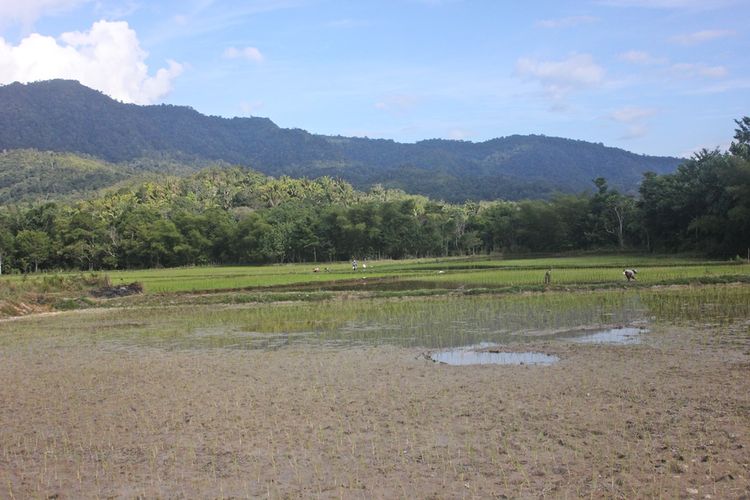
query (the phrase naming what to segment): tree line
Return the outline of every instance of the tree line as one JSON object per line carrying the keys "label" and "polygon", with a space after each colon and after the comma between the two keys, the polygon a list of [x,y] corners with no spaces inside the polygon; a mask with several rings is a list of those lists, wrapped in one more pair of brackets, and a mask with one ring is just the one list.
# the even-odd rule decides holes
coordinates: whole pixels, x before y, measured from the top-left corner
{"label": "tree line", "polygon": [[377,186],[363,193],[342,180],[325,177],[314,179],[272,178],[246,169],[207,169],[189,177],[169,177],[112,190],[90,199],[66,203],[13,204],[0,207],[0,272],[27,272],[42,269],[101,269],[196,265],[335,261],[353,258],[385,258],[426,257],[503,252],[556,252],[607,248],[667,252],[694,252],[723,257],[744,256],[750,243],[750,116],[736,121],[738,128],[729,151],[703,150],[669,174],[645,173],[637,198],[613,190],[602,177],[593,180],[592,191],[556,196],[549,200],[467,202],[456,205]]}

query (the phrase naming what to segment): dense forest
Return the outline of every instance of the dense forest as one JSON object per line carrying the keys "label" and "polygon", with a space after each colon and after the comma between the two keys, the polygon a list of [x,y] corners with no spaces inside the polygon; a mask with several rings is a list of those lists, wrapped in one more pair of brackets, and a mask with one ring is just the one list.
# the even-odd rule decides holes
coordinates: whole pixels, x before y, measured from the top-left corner
{"label": "dense forest", "polygon": [[587,188],[592,178],[600,176],[607,178],[611,186],[625,193],[635,194],[643,172],[650,171],[660,174],[673,172],[680,162],[677,158],[645,156],[588,142],[535,135],[502,137],[479,143],[447,140],[427,140],[408,145],[388,140],[317,135],[298,129],[282,129],[266,118],[225,118],[203,115],[188,107],[166,105],[144,106],[121,103],[74,81],[53,80],[28,84],[16,83],[0,87],[0,150],[33,149],[43,151],[72,152],[139,169],[150,164],[170,161],[191,167],[193,173],[207,163],[219,161],[252,168],[268,175],[315,178],[326,176],[344,179],[360,190],[368,190],[377,184],[451,202],[471,200],[550,198],[558,193],[575,193]]}
{"label": "dense forest", "polygon": [[9,204],[21,202],[52,201],[67,201],[91,197],[100,191],[111,188],[133,185],[141,181],[162,178],[165,174],[184,176],[206,168],[231,168],[231,165],[216,161],[178,161],[172,158],[155,156],[135,159],[124,163],[114,164],[93,157],[77,154],[24,149],[20,150],[9,150],[0,152],[0,204]]}
{"label": "dense forest", "polygon": [[451,204],[376,186],[364,193],[344,181],[327,177],[315,179],[272,178],[246,168],[210,168],[186,177],[163,177],[113,189],[89,199],[62,203],[11,204],[0,207],[0,255],[3,273],[59,268],[97,269],[241,263],[312,262],[369,257],[445,256],[497,252],[553,252],[608,248],[671,252],[698,252],[713,256],[732,257],[745,254],[750,243],[750,117],[737,121],[735,140],[727,152],[704,150],[682,164],[673,174],[646,173],[637,198],[612,189],[604,178],[593,179],[592,190],[576,194],[558,195],[549,200],[467,202]]}

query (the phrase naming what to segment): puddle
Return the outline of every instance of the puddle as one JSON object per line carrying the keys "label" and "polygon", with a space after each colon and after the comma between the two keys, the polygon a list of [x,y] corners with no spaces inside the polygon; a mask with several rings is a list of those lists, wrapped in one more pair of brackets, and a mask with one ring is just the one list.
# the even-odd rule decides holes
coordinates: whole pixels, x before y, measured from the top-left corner
{"label": "puddle", "polygon": [[623,344],[636,344],[641,342],[640,334],[647,332],[648,330],[632,327],[625,327],[621,328],[615,328],[564,340],[568,340],[577,343]]}
{"label": "puddle", "polygon": [[559,357],[538,352],[499,352],[477,351],[466,349],[458,349],[460,350],[445,351],[434,353],[430,357],[433,361],[443,363],[450,365],[466,365],[497,364],[506,365],[539,364],[548,365],[559,361]]}

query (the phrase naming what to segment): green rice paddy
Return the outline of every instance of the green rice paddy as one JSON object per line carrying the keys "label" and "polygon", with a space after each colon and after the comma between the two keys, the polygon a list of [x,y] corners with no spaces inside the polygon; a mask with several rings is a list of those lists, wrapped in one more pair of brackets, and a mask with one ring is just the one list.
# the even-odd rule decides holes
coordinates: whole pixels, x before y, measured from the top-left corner
{"label": "green rice paddy", "polygon": [[[0,347],[12,338],[15,345],[43,341],[58,347],[85,345],[103,345],[108,348],[153,347],[172,349],[210,348],[275,349],[287,346],[331,346],[344,347],[387,344],[411,347],[438,348],[472,345],[484,342],[505,343],[557,336],[561,332],[578,329],[638,324],[697,322],[707,325],[731,323],[750,316],[750,285],[739,284],[657,289],[639,289],[492,295],[450,295],[396,299],[325,300],[317,302],[280,302],[275,304],[219,305],[192,304],[131,307],[66,313],[62,316],[37,317],[21,322],[0,323]],[[11,336],[1,335],[6,330],[16,332]]]}
{"label": "green rice paddy", "polygon": [[[103,340],[111,337],[169,344],[267,344],[262,335],[290,335],[286,342],[323,341],[368,342],[372,339],[394,338],[397,344],[435,346],[466,345],[529,330],[546,331],[590,325],[610,325],[679,317],[695,320],[750,316],[750,264],[648,256],[602,256],[532,259],[432,259],[368,262],[368,268],[354,273],[348,263],[321,265],[300,264],[235,267],[200,267],[82,274],[64,273],[29,276],[4,276],[0,278],[0,306],[12,310],[29,296],[58,310],[108,307],[105,323],[76,316],[75,321],[54,321],[40,329],[60,331],[60,339],[85,338]],[[97,301],[88,296],[86,287],[109,280],[114,285],[137,282],[144,285],[145,295]],[[625,266],[638,268],[638,281],[628,283],[621,272]],[[551,268],[551,284],[543,285],[545,273]]]}
{"label": "green rice paddy", "polygon": [[[591,285],[618,285],[626,283],[622,272],[625,267],[638,269],[638,281],[630,285],[680,284],[694,281],[711,283],[750,279],[750,264],[743,262],[711,261],[682,258],[623,255],[504,260],[495,258],[454,259],[416,259],[400,261],[368,261],[368,268],[354,272],[348,263],[218,267],[214,266],[132,271],[106,271],[113,284],[136,282],[142,283],[146,293],[194,292],[247,289],[292,289],[319,290],[349,288],[362,289],[359,285],[386,282],[394,289],[445,288],[482,288],[525,287],[543,285],[545,271],[551,268],[552,286]],[[0,284],[39,279],[36,275],[28,278],[15,275],[0,277]]]}

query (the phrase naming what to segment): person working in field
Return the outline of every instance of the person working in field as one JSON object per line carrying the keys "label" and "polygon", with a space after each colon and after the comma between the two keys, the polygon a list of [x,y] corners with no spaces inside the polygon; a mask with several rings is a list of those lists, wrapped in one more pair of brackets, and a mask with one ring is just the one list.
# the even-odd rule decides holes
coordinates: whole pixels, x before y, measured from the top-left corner
{"label": "person working in field", "polygon": [[636,278],[637,270],[633,269],[625,269],[623,273],[628,282],[636,280]]}

